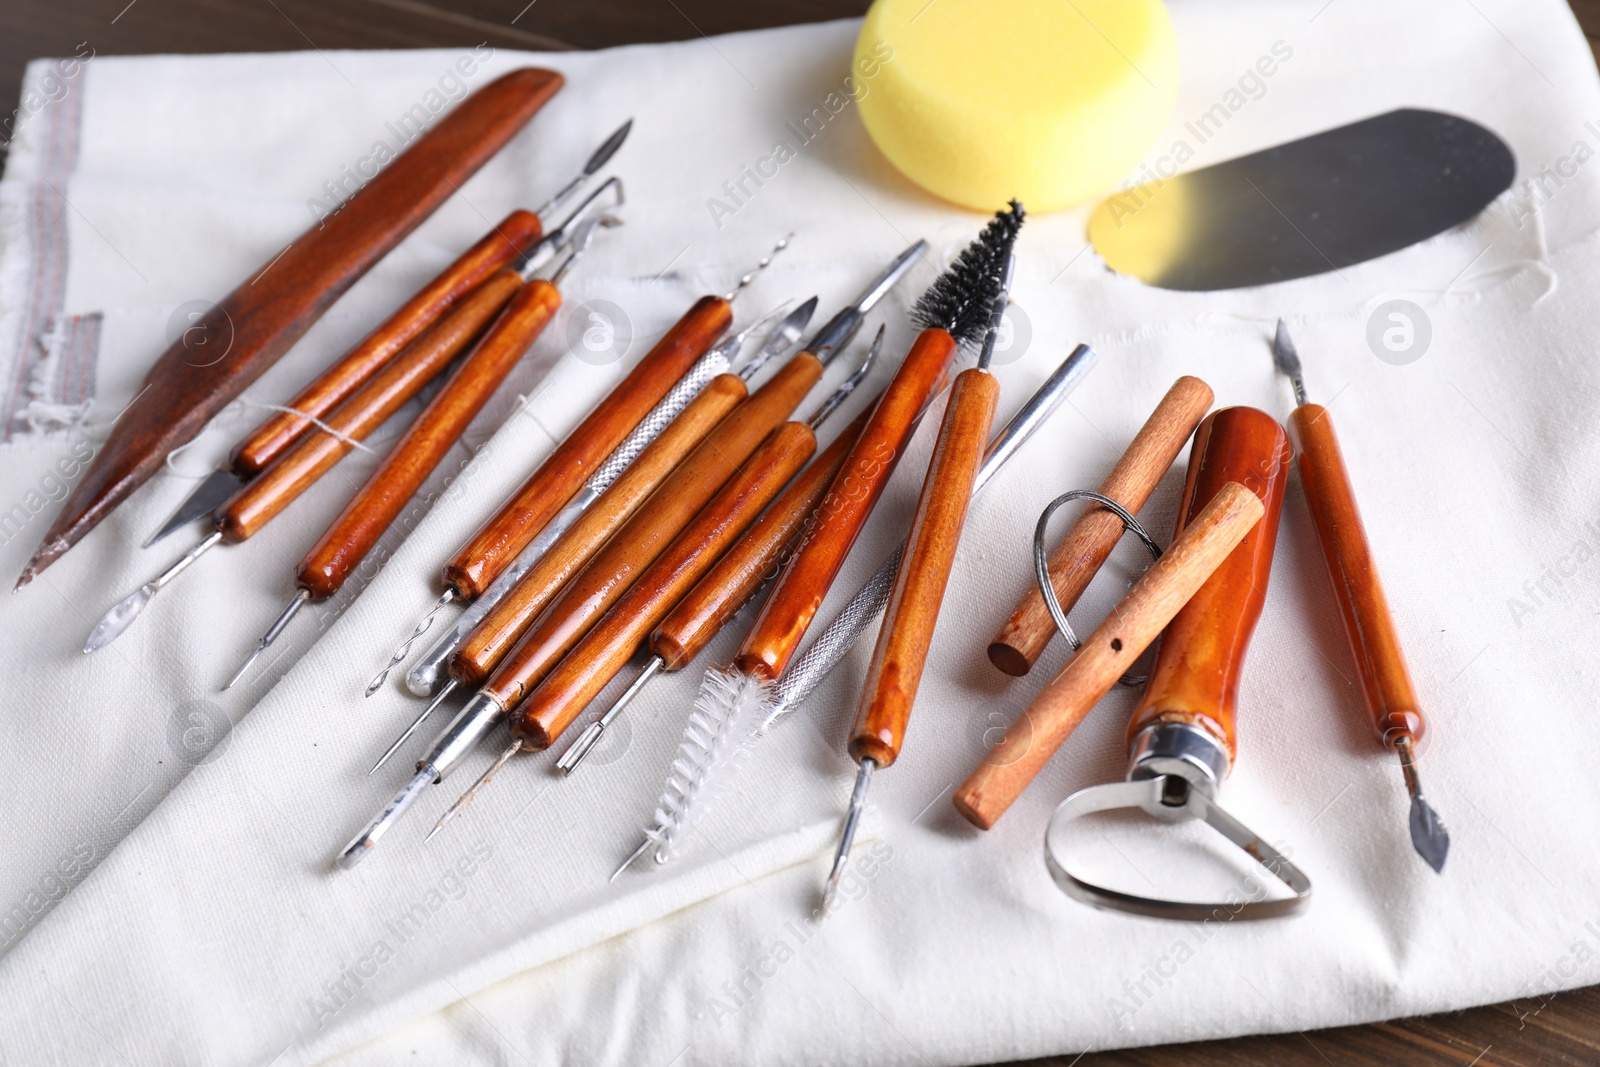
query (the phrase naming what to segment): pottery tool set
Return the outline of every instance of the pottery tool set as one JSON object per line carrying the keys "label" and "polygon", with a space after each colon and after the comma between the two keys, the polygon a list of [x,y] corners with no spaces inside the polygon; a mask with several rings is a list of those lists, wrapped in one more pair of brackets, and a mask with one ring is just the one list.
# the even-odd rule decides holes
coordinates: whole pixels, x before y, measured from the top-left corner
{"label": "pottery tool set", "polygon": [[[891,309],[869,344],[854,344],[869,316],[930,254],[923,240],[900,252],[821,328],[811,329],[819,298],[738,302],[797,237],[787,234],[730,285],[698,297],[439,568],[428,606],[365,688],[368,698],[399,680],[421,708],[367,773],[379,772],[451,698],[467,697],[416,756],[393,798],[335,857],[340,868],[360,863],[422,797],[506,726],[499,752],[426,836],[455,819],[514,758],[576,736],[542,773],[558,782],[577,769],[657,676],[700,665],[705,672],[642,838],[612,878],[649,853],[658,866],[678,856],[772,728],[794,713],[876,623],[849,730],[835,740],[856,768],[833,859],[822,880],[819,915],[833,907],[877,776],[903,758],[923,676],[962,656],[1022,679],[1060,633],[1072,654],[951,797],[963,818],[991,829],[1114,685],[1143,686],[1127,732],[1126,778],[1072,792],[1045,829],[1046,870],[1067,895],[1096,906],[1193,921],[1219,905],[1113,889],[1075,867],[1077,823],[1100,813],[1134,808],[1159,821],[1207,824],[1283,886],[1236,915],[1285,916],[1309,903],[1311,880],[1220,802],[1223,785],[1240,756],[1239,685],[1268,586],[1280,512],[1302,499],[1316,529],[1373,736],[1401,761],[1416,853],[1442,873],[1450,838],[1423,794],[1417,762],[1426,727],[1327,408],[1308,402],[1299,355],[1281,321],[1271,351],[1296,398],[1288,426],[1252,407],[1221,407],[1199,377],[1178,377],[1096,487],[1062,493],[1034,524],[1034,580],[987,646],[937,637],[974,499],[1085,378],[1099,357],[1081,343],[994,434],[1007,384],[994,362],[1025,245],[1023,203],[1011,198],[925,287],[905,318],[918,332],[897,360],[889,331],[902,316]],[[336,596],[560,310],[562,282],[603,232],[623,225],[624,181],[600,174],[629,137],[631,119],[604,140],[569,182],[534,211],[514,210],[246,436],[146,543],[204,519],[211,529],[172,565],[112,607],[88,637],[85,653],[108,645],[174,580],[214,547],[250,538],[415,401],[420,409],[294,569],[294,594],[223,689],[239,682],[305,605]],[[1110,197],[1090,218],[1089,234],[1108,265],[1153,286],[1204,291],[1296,278],[1381,256],[1469,219],[1508,183],[1514,166],[1498,137],[1463,119],[1416,110],[1391,113]],[[303,335],[328,307],[526,124],[563,83],[557,73],[516,70],[466,98],[317,228],[299,237],[161,356],[20,577],[23,586],[68,550]],[[894,164],[958,202],[994,208],[993,168],[945,168],[925,156],[935,132],[912,127],[951,108],[953,89],[908,55],[862,115]],[[1081,641],[1067,618],[1128,531],[1156,558]],[[805,642],[868,522],[903,524],[900,544],[807,646]],[[1164,551],[1137,519],[1191,439],[1175,534]],[[875,514],[928,413],[931,453],[909,516]],[[1169,30],[1157,5],[1129,4],[1124,29],[1163,81],[1171,74]],[[1019,194],[1083,177],[1016,163]],[[1053,550],[1044,543],[1051,514],[1072,500],[1089,502]],[[714,640],[732,630],[753,608],[731,663],[703,663]],[[909,12],[882,0],[868,20],[891,37]],[[828,443],[820,435],[843,406],[876,390]],[[1109,123],[1094,135],[1120,160],[1131,135]],[[221,359],[198,359],[196,348],[227,327],[233,336]],[[1054,129],[1056,105],[1038,102],[1017,120]],[[970,129],[971,152],[1003,160],[1009,149]],[[600,710],[600,697],[638,660],[630,682]],[[1314,257],[1284,229],[1327,239]],[[923,109],[897,127],[895,94]],[[808,404],[835,362],[849,367]],[[1029,466],[1052,479],[1054,463],[1039,455]],[[1295,454],[1303,494],[1287,491]],[[1147,677],[1133,669],[1155,647]]]}

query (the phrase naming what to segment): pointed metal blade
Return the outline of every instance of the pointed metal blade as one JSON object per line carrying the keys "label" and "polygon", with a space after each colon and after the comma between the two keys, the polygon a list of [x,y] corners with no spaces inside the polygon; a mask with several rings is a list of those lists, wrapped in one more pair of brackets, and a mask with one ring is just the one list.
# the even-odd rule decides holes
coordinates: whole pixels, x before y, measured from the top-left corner
{"label": "pointed metal blade", "polygon": [[1441,820],[1420,793],[1413,796],[1410,812],[1410,831],[1413,845],[1416,851],[1437,873],[1441,873],[1450,844],[1448,834]]}
{"label": "pointed metal blade", "polygon": [[583,175],[591,176],[607,163],[625,141],[631,130],[634,119],[630,118],[612,134],[593,154],[583,168]]}
{"label": "pointed metal blade", "polygon": [[161,528],[144,543],[143,547],[147,548],[190,523],[213,512],[241,488],[243,483],[239,476],[229,470],[217,470],[207,476],[172,514]]}
{"label": "pointed metal blade", "polygon": [[1297,381],[1302,378],[1302,366],[1293,342],[1282,319],[1278,319],[1273,346],[1273,354],[1276,365],[1286,376]]}

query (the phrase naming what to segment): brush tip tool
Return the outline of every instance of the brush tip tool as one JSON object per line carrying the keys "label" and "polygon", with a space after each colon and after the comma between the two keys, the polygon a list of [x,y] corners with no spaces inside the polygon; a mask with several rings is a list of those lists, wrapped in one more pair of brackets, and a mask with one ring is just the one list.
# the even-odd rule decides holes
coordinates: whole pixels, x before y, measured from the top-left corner
{"label": "brush tip tool", "polygon": [[1450,845],[1449,835],[1442,821],[1425,799],[1416,766],[1416,755],[1411,737],[1403,736],[1394,744],[1401,763],[1411,801],[1409,820],[1411,838],[1415,850],[1436,873],[1441,873]]}
{"label": "brush tip tool", "polygon": [[873,759],[865,758],[860,761],[848,811],[845,818],[834,860],[824,887],[821,906],[821,915],[826,916],[837,896],[837,892],[848,863],[856,833],[865,807],[872,774],[877,765]]}
{"label": "brush tip tool", "polygon": [[990,328],[996,303],[1004,294],[1009,281],[1008,265],[1025,215],[1022,205],[1015,200],[993,217],[977,237],[935,281],[913,307],[910,318],[920,329],[943,329],[964,346],[981,340]]}

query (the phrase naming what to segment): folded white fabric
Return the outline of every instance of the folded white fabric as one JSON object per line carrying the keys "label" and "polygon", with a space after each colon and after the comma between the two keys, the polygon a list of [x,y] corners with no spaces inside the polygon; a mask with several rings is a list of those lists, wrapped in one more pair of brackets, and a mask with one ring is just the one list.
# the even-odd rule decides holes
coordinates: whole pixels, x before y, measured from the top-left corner
{"label": "folded white fabric", "polygon": [[[1207,295],[1159,292],[1107,273],[1083,240],[1084,211],[1034,219],[1022,235],[1016,296],[1032,342],[1001,368],[1004,416],[1082,339],[1101,350],[1099,369],[975,507],[903,760],[875,786],[876,835],[861,845],[843,909],[824,924],[809,918],[853,769],[839,747],[869,649],[860,647],[751,759],[741,782],[676,865],[605,882],[648,818],[698,679],[694,669],[653,684],[613,740],[568,781],[553,777],[550,756],[518,758],[466,816],[425,846],[421,832],[467,780],[451,779],[355,872],[333,873],[329,859],[408,771],[363,772],[417,706],[394,685],[363,701],[364,682],[435,593],[431,573],[622,371],[567,355],[570,314],[557,322],[409,517],[363,570],[359,589],[285,637],[265,672],[232,694],[215,691],[289,594],[292,565],[374,461],[356,454],[254,542],[215,552],[160,596],[125,638],[92,658],[76,651],[100,612],[184,546],[135,547],[259,413],[241,405],[31,588],[4,602],[0,887],[0,1060],[19,1063],[396,1063],[956,1063],[1345,1023],[1460,1007],[1600,980],[1595,798],[1587,783],[1595,676],[1600,376],[1589,350],[1594,311],[1600,95],[1588,49],[1562,0],[1454,5],[1188,0],[1173,7],[1185,72],[1177,114],[1152,159],[1186,138],[1199,165],[1403,105],[1471,116],[1513,144],[1522,181],[1474,223],[1378,262],[1269,289]],[[86,446],[127,399],[187,301],[215,299],[310,222],[316,204],[410,106],[532,61],[562,69],[570,83],[521,136],[353,291],[248,396],[275,403],[512,206],[536,204],[624,117],[638,121],[615,167],[628,181],[627,227],[604,235],[566,291],[569,309],[602,297],[623,307],[636,335],[630,361],[700,293],[722,288],[788,229],[795,244],[740,302],[743,320],[785,297],[820,293],[826,315],[916,236],[949,256],[983,221],[921,195],[877,156],[848,107],[806,135],[797,124],[844,81],[855,22],[575,55],[473,54],[473,75],[445,81],[456,51],[86,60],[29,69],[34,100],[0,184],[0,368],[8,389],[0,496],[0,572],[20,568]],[[1332,406],[1420,689],[1435,718],[1425,780],[1454,840],[1442,878],[1410,854],[1398,767],[1368,739],[1303,500],[1291,485],[1272,586],[1241,694],[1241,756],[1225,804],[1266,836],[1289,843],[1317,889],[1303,918],[1211,930],[1094,912],[1061,896],[1039,858],[1044,820],[1067,791],[1119,775],[1129,692],[1110,696],[997,828],[982,836],[954,816],[947,795],[1063,656],[1018,682],[989,668],[982,648],[1027,582],[1031,517],[1060,490],[1095,485],[1176,375],[1202,375],[1224,403],[1288,410],[1266,346],[1277,316],[1291,323],[1314,394]],[[926,427],[843,574],[825,619],[901,537],[928,456]],[[1431,320],[1431,347],[1404,367],[1377,359],[1365,340],[1372,309],[1403,296]],[[912,335],[901,311],[933,272],[925,267],[881,313],[899,352]],[[1137,562],[1132,550],[1079,610],[1104,612]],[[1181,464],[1146,511],[1152,530],[1169,531]],[[794,152],[775,178],[738,183],[782,139]],[[1200,143],[1184,124],[1222,102],[1228,121]],[[1240,83],[1266,54],[1282,59],[1270,80]]]}

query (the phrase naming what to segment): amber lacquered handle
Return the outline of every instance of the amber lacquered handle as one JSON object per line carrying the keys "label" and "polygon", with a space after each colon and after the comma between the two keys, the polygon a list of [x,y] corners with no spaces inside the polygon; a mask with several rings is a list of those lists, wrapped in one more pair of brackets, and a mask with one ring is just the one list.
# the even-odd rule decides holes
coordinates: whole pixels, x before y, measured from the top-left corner
{"label": "amber lacquered handle", "polygon": [[650,638],[650,652],[661,658],[665,671],[676,671],[694,660],[730,619],[752,599],[763,584],[775,577],[784,560],[844,463],[871,410],[871,404],[789,486],[662,621]]}
{"label": "amber lacquered handle", "polygon": [[815,356],[804,352],[796,356],[728,416],[676,470],[573,580],[550,609],[505,657],[482,688],[505,708],[511,711],[653,563],[773,430],[783,423],[822,375],[822,366]]}
{"label": "amber lacquered handle", "polygon": [[512,723],[513,733],[532,749],[547,748],[628,663],[652,629],[711,568],[725,550],[742,535],[814,453],[817,439],[808,424],[790,421],[777,428],[670,545],[525,700]]}
{"label": "amber lacquered handle", "polygon": [[603,546],[675,469],[747,395],[746,383],[735,374],[722,374],[712,380],[585,512],[469,632],[447,665],[451,678],[463,685],[475,685],[485,679],[513,644],[554,600],[567,583]]}
{"label": "amber lacquered handle", "polygon": [[234,448],[230,458],[231,469],[245,480],[254,477],[283,454],[313,423],[335,409],[466,296],[502,268],[508,267],[537,243],[543,231],[535,214],[519,209],[513,212],[409,299],[373,331],[286,403],[287,411],[278,411],[266,419]]}
{"label": "amber lacquered handle", "polygon": [[1391,747],[1405,736],[1420,742],[1427,728],[1409,672],[1331,420],[1322,405],[1304,404],[1291,413],[1290,427],[1306,496],[1359,678],[1371,729],[1380,742]]}
{"label": "amber lacquered handle", "polygon": [[443,567],[443,582],[465,600],[473,600],[482,593],[580,489],[583,483],[725,330],[731,319],[731,306],[719,297],[702,297],[666,334],[567,438],[563,440],[502,508]]}
{"label": "amber lacquered handle", "polygon": [[737,655],[738,670],[770,680],[777,680],[798,648],[855,541],[884,490],[925,407],[944,382],[957,345],[944,330],[932,329],[921,332],[873,412],[823,501],[814,514],[789,561]]}
{"label": "amber lacquered handle", "polygon": [[301,561],[296,575],[298,585],[317,601],[332,596],[381,537],[539,335],[559,307],[562,298],[554,286],[537,278],[520,289],[472,351],[468,354],[325,533]]}
{"label": "amber lacquered handle", "polygon": [[969,369],[956,377],[924,482],[858,706],[847,749],[854,760],[872,759],[880,768],[893,764],[900,752],[964,526],[976,475],[986,447],[999,395],[999,383],[985,370]]}
{"label": "amber lacquered handle", "polygon": [[1291,455],[1288,438],[1274,417],[1251,407],[1222,408],[1207,418],[1196,432],[1178,520],[1180,530],[1225,483],[1239,483],[1255,493],[1264,505],[1265,515],[1166,628],[1142,699],[1129,724],[1128,739],[1161,722],[1198,726],[1224,744],[1232,761],[1237,749],[1236,709],[1238,688],[1249,644],[1265,599]]}
{"label": "amber lacquered handle", "polygon": [[[1213,392],[1205,382],[1185,375],[1173,384],[1097,491],[1136,514],[1144,505],[1212,404]],[[1070,611],[1116,546],[1124,531],[1120,519],[1106,508],[1094,504],[1076,521],[1048,558],[1052,587],[1064,611]],[[1025,676],[1056,634],[1055,624],[1036,585],[1031,583],[1014,612],[990,644],[987,655],[998,669],[1013,676]]]}
{"label": "amber lacquered handle", "polygon": [[322,421],[334,432],[317,429],[295,441],[285,454],[220,506],[213,520],[227,541],[237,543],[255,534],[355,447],[351,442],[363,440],[435,378],[498,316],[523,283],[515,271],[507,269],[496,273],[438,320]]}
{"label": "amber lacquered handle", "polygon": [[1086,640],[1061,671],[1014,722],[998,744],[953,795],[953,803],[963,816],[982,829],[989,829],[1013,803],[1085,717],[1215,571],[1263,516],[1265,509],[1256,494],[1236,483],[1229,483],[1217,494]]}

